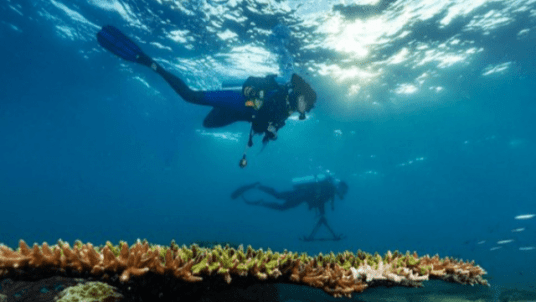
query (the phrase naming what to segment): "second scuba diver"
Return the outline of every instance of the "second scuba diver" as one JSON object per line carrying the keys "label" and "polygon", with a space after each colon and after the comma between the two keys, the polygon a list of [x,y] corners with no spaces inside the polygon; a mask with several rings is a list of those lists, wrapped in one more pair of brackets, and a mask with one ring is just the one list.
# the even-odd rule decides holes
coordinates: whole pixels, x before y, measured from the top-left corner
{"label": "second scuba diver", "polygon": [[222,127],[238,121],[245,121],[251,123],[248,142],[239,164],[242,168],[247,165],[246,154],[247,149],[253,145],[252,137],[256,134],[264,134],[263,145],[272,140],[276,140],[278,130],[284,126],[287,118],[296,111],[300,114],[300,120],[305,119],[305,113],[309,112],[314,106],[316,101],[316,93],[300,76],[293,74],[290,82],[280,86],[275,79],[275,74],[264,77],[249,77],[244,83],[241,91],[228,90],[216,91],[196,91],[191,89],[178,77],[168,72],[147,55],[130,39],[115,27],[108,25],[103,27],[97,34],[98,43],[109,51],[126,60],[147,66],[160,75],[186,102],[214,107],[205,118],[202,126],[209,128]]}
{"label": "second scuba diver", "polygon": [[[290,191],[278,192],[273,188],[261,185],[257,182],[252,184],[243,186],[235,190],[231,195],[232,200],[241,197],[246,204],[260,206],[281,211],[293,208],[303,203],[307,204],[309,209],[316,209],[319,219],[309,236],[303,237],[300,240],[307,241],[319,241],[332,240],[337,241],[343,239],[344,235],[337,235],[329,225],[325,216],[325,204],[330,201],[332,210],[334,209],[334,203],[336,195],[342,200],[348,192],[348,186],[345,182],[328,175],[322,174],[316,175],[293,180],[294,184],[294,189]],[[277,199],[284,200],[284,203],[273,202],[269,202],[262,200],[247,200],[244,195],[248,190],[257,189]],[[315,238],[317,232],[322,225],[326,227],[332,236],[332,238],[325,238],[323,239]]]}

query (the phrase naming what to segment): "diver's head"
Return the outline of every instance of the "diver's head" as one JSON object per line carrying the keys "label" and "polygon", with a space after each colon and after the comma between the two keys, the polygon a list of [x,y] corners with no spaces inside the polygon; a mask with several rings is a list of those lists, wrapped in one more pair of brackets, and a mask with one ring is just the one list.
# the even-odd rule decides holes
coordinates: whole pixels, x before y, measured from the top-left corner
{"label": "diver's head", "polygon": [[293,73],[292,77],[291,82],[293,89],[291,96],[291,107],[293,107],[293,110],[298,111],[300,115],[299,119],[301,120],[305,119],[305,113],[310,111],[313,108],[316,101],[316,94],[312,88],[299,76]]}
{"label": "diver's head", "polygon": [[338,197],[342,200],[345,196],[347,193],[349,188],[345,181],[339,181],[337,185],[337,189],[336,189]]}
{"label": "diver's head", "polygon": [[304,120],[306,118],[305,113],[309,111],[308,104],[307,104],[305,96],[294,91],[292,91],[290,95],[290,106],[292,111],[300,113],[299,114],[299,118],[300,120]]}

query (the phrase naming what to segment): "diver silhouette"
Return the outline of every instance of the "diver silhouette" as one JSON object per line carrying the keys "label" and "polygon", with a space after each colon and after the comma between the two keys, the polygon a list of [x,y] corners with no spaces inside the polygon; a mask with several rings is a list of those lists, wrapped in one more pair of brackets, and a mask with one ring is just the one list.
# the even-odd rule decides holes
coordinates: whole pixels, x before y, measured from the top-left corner
{"label": "diver silhouette", "polygon": [[[303,203],[308,205],[309,210],[316,209],[319,219],[309,236],[299,238],[304,241],[321,241],[332,240],[336,241],[346,238],[341,234],[337,235],[329,225],[325,215],[325,204],[330,201],[332,210],[334,210],[334,203],[336,195],[342,200],[348,192],[348,186],[345,182],[323,174],[320,174],[313,177],[307,177],[311,181],[295,184],[293,190],[280,192],[270,187],[264,186],[257,182],[240,187],[231,194],[231,198],[234,199],[241,197],[247,205],[260,206],[276,210],[282,211],[294,208]],[[272,202],[267,202],[262,199],[256,200],[249,200],[243,194],[253,189],[255,189],[265,193],[277,199],[284,200],[284,203]],[[323,224],[333,237],[331,238],[315,238],[316,234]]]}

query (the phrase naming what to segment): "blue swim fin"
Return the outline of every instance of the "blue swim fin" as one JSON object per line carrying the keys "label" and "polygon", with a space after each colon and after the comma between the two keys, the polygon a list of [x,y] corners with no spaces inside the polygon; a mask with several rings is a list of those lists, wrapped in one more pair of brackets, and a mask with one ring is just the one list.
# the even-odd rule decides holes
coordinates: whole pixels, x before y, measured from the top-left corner
{"label": "blue swim fin", "polygon": [[109,25],[105,25],[97,34],[97,39],[100,45],[109,51],[122,58],[129,61],[139,63],[145,63],[143,59],[148,58],[138,46],[129,38],[118,29],[116,27]]}

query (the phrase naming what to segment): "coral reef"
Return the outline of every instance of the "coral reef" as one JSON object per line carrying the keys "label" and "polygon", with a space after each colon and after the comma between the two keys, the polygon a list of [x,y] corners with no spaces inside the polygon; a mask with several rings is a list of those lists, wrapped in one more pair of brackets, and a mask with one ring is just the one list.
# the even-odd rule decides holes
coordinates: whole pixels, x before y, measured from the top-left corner
{"label": "coral reef", "polygon": [[213,248],[219,245],[222,246],[224,246],[229,245],[231,248],[238,249],[240,244],[238,244],[230,242],[210,241],[194,241],[196,242],[192,242],[191,245],[196,245],[202,248]]}
{"label": "coral reef", "polygon": [[57,297],[56,302],[74,302],[81,301],[104,302],[116,302],[121,301],[123,296],[114,290],[116,289],[105,283],[99,282],[92,281],[94,282],[89,282],[70,287],[61,292]]}
{"label": "coral reef", "polygon": [[124,283],[145,278],[149,280],[156,276],[166,278],[166,282],[187,283],[219,282],[223,280],[225,284],[238,283],[285,283],[305,285],[321,289],[335,297],[351,297],[351,293],[359,293],[370,287],[379,286],[399,286],[420,287],[425,280],[436,279],[464,284],[488,284],[482,277],[486,273],[479,265],[454,259],[425,256],[420,257],[415,253],[388,252],[385,256],[367,254],[360,251],[356,253],[347,252],[334,254],[312,256],[285,251],[281,253],[240,247],[236,249],[228,247],[216,246],[212,248],[201,248],[195,245],[181,247],[172,242],[170,246],[149,245],[147,241],[139,241],[130,247],[125,241],[116,246],[109,242],[100,247],[95,247],[91,243],[83,244],[78,240],[73,247],[61,240],[54,246],[34,244],[31,249],[22,239],[16,251],[4,245],[0,245],[0,277],[13,278],[21,277],[36,278],[58,275],[81,277],[89,277],[109,283]]}
{"label": "coral reef", "polygon": [[14,301],[21,302],[32,301],[53,302],[57,295],[66,288],[67,288],[85,281],[83,279],[73,278],[67,278],[58,276],[48,278],[44,278],[37,282],[6,279],[0,279],[0,302]]}

